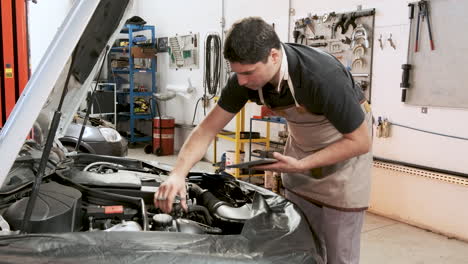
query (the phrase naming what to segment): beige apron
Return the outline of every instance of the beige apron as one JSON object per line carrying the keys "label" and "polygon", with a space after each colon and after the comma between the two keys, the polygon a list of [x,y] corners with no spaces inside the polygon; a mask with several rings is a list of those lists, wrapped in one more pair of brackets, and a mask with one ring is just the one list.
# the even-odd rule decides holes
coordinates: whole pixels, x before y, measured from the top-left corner
{"label": "beige apron", "polygon": [[[339,163],[319,168],[312,169],[309,174],[299,173],[282,173],[282,180],[285,188],[309,201],[345,211],[355,211],[367,209],[369,201],[370,191],[370,176],[372,160],[372,155],[369,151],[369,153],[355,157]],[[305,110],[305,108],[299,105],[296,99],[292,82],[290,78],[285,78],[295,101],[295,105],[283,108],[278,108],[272,109],[278,116],[282,116],[287,120],[288,128],[290,133],[285,147],[284,154],[285,155],[300,159],[320,150],[337,141],[343,137],[341,133],[337,130],[324,115],[316,115]],[[370,131],[371,129],[371,115],[363,103],[361,107],[366,115],[366,120]],[[266,105],[264,99],[262,90],[259,88],[259,97],[263,104]]]}

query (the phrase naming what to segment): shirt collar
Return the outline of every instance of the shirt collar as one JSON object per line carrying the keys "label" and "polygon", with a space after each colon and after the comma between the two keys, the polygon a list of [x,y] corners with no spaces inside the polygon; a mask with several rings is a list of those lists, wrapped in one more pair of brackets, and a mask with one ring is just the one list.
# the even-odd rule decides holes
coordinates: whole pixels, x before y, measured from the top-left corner
{"label": "shirt collar", "polygon": [[282,54],[282,60],[280,68],[280,72],[278,84],[277,88],[278,94],[281,90],[282,86],[282,81],[287,80],[289,79],[288,64],[287,56],[284,48],[282,44],[281,46]]}

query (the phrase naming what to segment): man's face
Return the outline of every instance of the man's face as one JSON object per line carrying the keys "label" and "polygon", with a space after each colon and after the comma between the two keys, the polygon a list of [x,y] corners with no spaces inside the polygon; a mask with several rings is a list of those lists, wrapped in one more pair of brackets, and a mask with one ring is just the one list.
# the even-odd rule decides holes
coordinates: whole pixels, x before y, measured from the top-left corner
{"label": "man's face", "polygon": [[239,84],[253,90],[257,90],[261,89],[264,85],[272,80],[276,76],[279,69],[279,54],[276,49],[272,49],[266,63],[260,62],[253,64],[243,64],[236,62],[231,62],[231,68],[233,72],[237,73],[237,76]]}

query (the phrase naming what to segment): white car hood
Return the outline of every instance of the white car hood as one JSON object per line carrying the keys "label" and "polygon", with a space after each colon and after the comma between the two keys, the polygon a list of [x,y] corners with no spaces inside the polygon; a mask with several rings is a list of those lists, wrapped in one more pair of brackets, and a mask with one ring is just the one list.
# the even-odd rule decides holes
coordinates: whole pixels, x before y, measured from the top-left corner
{"label": "white car hood", "polygon": [[53,113],[58,107],[68,72],[70,68],[73,50],[77,47],[77,53],[68,87],[68,92],[63,103],[61,119],[56,138],[61,137],[66,130],[78,108],[89,90],[105,55],[107,45],[112,46],[126,20],[130,17],[133,6],[133,0],[98,0],[92,1],[80,0],[75,2],[55,36],[28,83],[0,134],[0,153],[3,153],[0,162],[0,186],[2,186],[11,167],[36,120],[43,135],[35,135],[45,141]]}

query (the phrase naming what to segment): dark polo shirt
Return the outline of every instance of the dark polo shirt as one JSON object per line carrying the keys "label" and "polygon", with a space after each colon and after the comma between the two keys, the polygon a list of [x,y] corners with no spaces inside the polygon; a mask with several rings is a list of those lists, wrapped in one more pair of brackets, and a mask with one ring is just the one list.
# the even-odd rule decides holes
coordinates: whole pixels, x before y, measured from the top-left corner
{"label": "dark polo shirt", "polygon": [[[353,132],[364,120],[364,114],[361,108],[360,104],[365,98],[361,89],[354,81],[350,73],[337,59],[321,50],[298,44],[282,43],[287,56],[289,75],[293,83],[296,99],[300,105],[304,106],[311,113],[323,115],[343,134]],[[226,87],[222,90],[218,105],[225,110],[232,113],[238,113],[248,100],[261,104],[258,92],[239,85],[236,74],[233,74],[228,81]],[[283,81],[283,86],[279,94],[273,86],[268,83],[262,88],[266,104],[271,108],[289,106],[294,105],[294,100],[287,83]]]}

